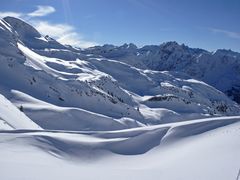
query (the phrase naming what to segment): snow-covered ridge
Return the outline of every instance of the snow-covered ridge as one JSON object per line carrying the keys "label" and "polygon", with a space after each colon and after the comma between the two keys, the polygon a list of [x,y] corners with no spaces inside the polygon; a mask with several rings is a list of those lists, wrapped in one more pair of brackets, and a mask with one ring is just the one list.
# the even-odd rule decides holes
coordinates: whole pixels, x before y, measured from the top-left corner
{"label": "snow-covered ridge", "polygon": [[89,53],[103,56],[103,57],[115,59],[124,62],[141,69],[147,69],[165,71],[177,71],[185,73],[196,79],[201,80],[213,86],[223,92],[234,100],[239,103],[240,101],[240,70],[240,53],[222,49],[214,52],[209,52],[205,50],[196,48],[190,48],[183,44],[181,45],[175,42],[169,42],[158,45],[150,45],[138,48],[132,44],[119,46],[115,46],[107,45],[92,47],[82,51],[84,53]]}

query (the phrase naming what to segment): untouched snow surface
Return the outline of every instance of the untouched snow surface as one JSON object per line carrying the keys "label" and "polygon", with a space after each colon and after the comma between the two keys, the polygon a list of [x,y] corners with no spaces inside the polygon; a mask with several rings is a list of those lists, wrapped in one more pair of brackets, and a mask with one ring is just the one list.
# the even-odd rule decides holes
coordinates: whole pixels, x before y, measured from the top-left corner
{"label": "untouched snow surface", "polygon": [[0,179],[97,179],[160,179],[177,180],[181,179],[208,180],[218,179],[216,180],[236,179],[239,168],[240,157],[239,153],[240,149],[240,117],[230,117],[226,118],[221,118],[198,120],[187,122],[177,123],[125,130],[98,132],[77,132],[24,130],[8,131],[0,131],[0,152],[1,156],[0,163],[1,172]]}

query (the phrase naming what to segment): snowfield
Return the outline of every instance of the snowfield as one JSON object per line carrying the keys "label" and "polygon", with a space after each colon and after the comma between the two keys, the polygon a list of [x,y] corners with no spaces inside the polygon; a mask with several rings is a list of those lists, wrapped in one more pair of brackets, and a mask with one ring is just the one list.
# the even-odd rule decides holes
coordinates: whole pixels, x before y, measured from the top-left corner
{"label": "snowfield", "polygon": [[240,165],[240,139],[239,72],[240,54],[231,51],[219,50],[213,53],[198,49],[194,49],[172,42],[166,43],[159,46],[146,46],[139,48],[132,44],[127,44],[118,47],[111,45],[98,46],[86,49],[80,49],[60,44],[49,36],[43,36],[30,25],[19,19],[7,17],[0,20],[0,166],[0,179],[8,180],[31,179],[85,179],[132,179],[145,180],[149,179],[186,180],[236,180]]}
{"label": "snowfield", "polygon": [[1,131],[0,142],[1,166],[1,179],[97,179],[165,179],[174,180],[183,179],[210,180],[215,179],[219,180],[232,179],[236,179],[239,168],[240,157],[239,153],[240,145],[240,117],[230,117],[228,118],[221,118],[198,120],[187,122],[153,126],[127,130],[96,132],[97,131],[83,132],[76,132],[29,130]]}

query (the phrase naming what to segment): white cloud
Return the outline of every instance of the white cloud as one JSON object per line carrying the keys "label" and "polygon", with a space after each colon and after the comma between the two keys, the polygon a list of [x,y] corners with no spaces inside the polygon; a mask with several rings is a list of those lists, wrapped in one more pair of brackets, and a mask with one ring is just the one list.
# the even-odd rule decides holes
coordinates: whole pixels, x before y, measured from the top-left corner
{"label": "white cloud", "polygon": [[66,44],[78,47],[84,48],[91,47],[99,44],[97,44],[97,43],[89,41],[87,41],[82,38],[81,38],[79,34],[75,32],[71,32],[67,34],[66,34],[63,36],[57,39],[60,43],[65,44]]}
{"label": "white cloud", "polygon": [[22,16],[24,15],[22,13],[14,12],[9,12],[11,11],[7,12],[1,12],[0,10],[0,18],[3,18],[9,16],[19,18]]}
{"label": "white cloud", "polygon": [[56,11],[54,7],[50,6],[37,6],[37,10],[36,10],[32,12],[27,14],[28,16],[33,17],[38,17],[45,16],[52,13]]}
{"label": "white cloud", "polygon": [[52,36],[53,37],[60,37],[65,35],[65,34],[70,32],[73,31],[74,28],[72,26],[65,24],[53,24],[46,21],[32,21],[33,25],[37,28],[37,30],[43,34],[47,34]]}
{"label": "white cloud", "polygon": [[85,40],[83,36],[80,34],[76,32],[74,27],[67,24],[56,24],[50,23],[46,21],[32,21],[32,23],[34,26],[41,34],[48,35],[54,38],[59,42],[63,44],[66,44],[83,48],[85,48],[97,45],[97,44],[98,43]]}
{"label": "white cloud", "polygon": [[26,18],[26,20],[28,16],[32,18],[37,17],[45,16],[56,11],[54,7],[50,6],[37,6],[37,10],[34,11],[30,13],[24,13],[18,12],[6,11],[4,12],[0,11],[0,18],[3,18],[9,16],[18,18],[22,17],[20,18]]}
{"label": "white cloud", "polygon": [[234,32],[222,29],[212,28],[210,28],[208,29],[214,33],[220,33],[225,35],[231,38],[238,39],[240,39],[240,33],[236,32]]}

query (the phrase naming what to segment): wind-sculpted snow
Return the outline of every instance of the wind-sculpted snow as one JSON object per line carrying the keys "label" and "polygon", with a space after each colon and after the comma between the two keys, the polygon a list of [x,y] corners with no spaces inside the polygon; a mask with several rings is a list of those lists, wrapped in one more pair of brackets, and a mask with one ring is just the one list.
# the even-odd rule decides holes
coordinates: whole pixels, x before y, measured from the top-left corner
{"label": "wind-sculpted snow", "polygon": [[[0,152],[1,156],[0,161],[1,174],[0,175],[1,179],[60,179],[84,179],[88,180],[99,179],[129,179],[129,178],[145,180],[148,179],[167,179],[171,180],[182,179],[199,179],[210,180],[214,179],[223,180],[236,178],[239,170],[239,158],[240,117],[230,117],[224,118],[206,119],[161,125],[114,131],[90,131],[78,132],[60,131],[22,130],[0,131]],[[224,169],[224,171],[219,171],[219,169]]]}
{"label": "wind-sculpted snow", "polygon": [[17,142],[19,140],[32,146],[36,146],[46,152],[58,157],[63,157],[68,158],[72,156],[75,158],[86,158],[83,152],[86,151],[109,151],[113,153],[127,155],[134,155],[146,153],[148,151],[157,146],[165,146],[175,141],[178,142],[182,139],[189,137],[198,135],[230,124],[236,123],[240,121],[240,117],[230,117],[228,118],[215,118],[195,120],[177,123],[147,127],[142,127],[125,130],[111,131],[85,131],[81,132],[59,131],[20,130],[10,131],[0,131],[1,135],[1,140],[7,138]]}

